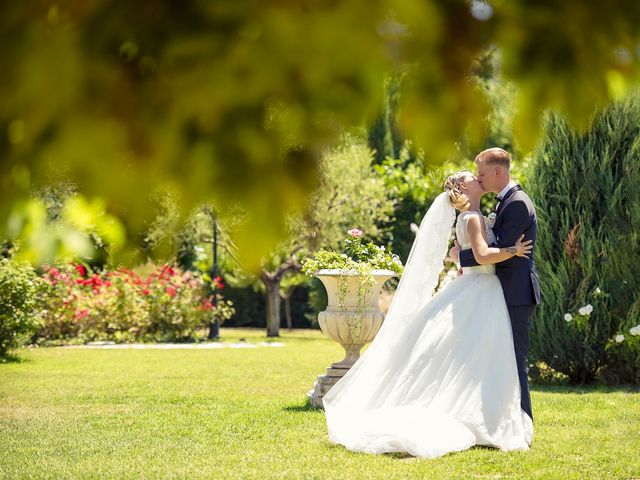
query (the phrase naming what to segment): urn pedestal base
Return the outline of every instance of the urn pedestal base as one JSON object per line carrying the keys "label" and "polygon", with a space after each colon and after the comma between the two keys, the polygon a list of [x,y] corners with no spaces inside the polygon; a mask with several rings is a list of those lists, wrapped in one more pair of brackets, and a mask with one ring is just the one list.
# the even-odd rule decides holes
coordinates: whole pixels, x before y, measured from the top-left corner
{"label": "urn pedestal base", "polygon": [[324,333],[343,347],[345,351],[345,356],[341,361],[333,363],[326,371],[325,375],[319,375],[307,396],[309,403],[316,408],[323,408],[322,398],[350,369],[360,356],[360,351],[365,344],[372,341],[383,323],[384,315],[378,304],[379,293],[385,281],[395,275],[394,271],[386,270],[372,270],[373,283],[361,291],[360,286],[360,276],[354,272],[327,269],[318,271],[315,276],[321,280],[327,291],[328,304],[326,309],[318,314],[318,322],[321,329]]}
{"label": "urn pedestal base", "polygon": [[310,405],[316,408],[323,409],[322,399],[327,392],[348,372],[350,366],[344,366],[336,364],[333,364],[326,369],[326,375],[318,375],[312,389],[308,392],[307,397]]}

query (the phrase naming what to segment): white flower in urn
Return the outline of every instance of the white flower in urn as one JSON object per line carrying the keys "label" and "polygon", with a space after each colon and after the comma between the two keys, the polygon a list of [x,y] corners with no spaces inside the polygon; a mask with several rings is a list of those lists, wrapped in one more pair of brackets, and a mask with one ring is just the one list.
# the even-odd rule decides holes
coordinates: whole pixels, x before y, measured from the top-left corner
{"label": "white flower in urn", "polygon": [[623,342],[625,338],[624,335],[620,334],[619,334],[615,336],[614,339],[617,343],[621,343]]}
{"label": "white flower in urn", "polygon": [[564,320],[567,322],[569,322],[573,320],[573,315],[570,313],[566,313],[564,316]]}
{"label": "white flower in urn", "polygon": [[629,333],[634,336],[639,336],[640,334],[640,324],[633,327],[629,330]]}
{"label": "white flower in urn", "polygon": [[491,212],[485,217],[487,226],[493,228],[494,225],[496,220],[497,215],[495,212]]}
{"label": "white flower in urn", "polygon": [[587,304],[579,309],[578,312],[580,315],[589,316],[593,311],[593,307],[591,304]]}

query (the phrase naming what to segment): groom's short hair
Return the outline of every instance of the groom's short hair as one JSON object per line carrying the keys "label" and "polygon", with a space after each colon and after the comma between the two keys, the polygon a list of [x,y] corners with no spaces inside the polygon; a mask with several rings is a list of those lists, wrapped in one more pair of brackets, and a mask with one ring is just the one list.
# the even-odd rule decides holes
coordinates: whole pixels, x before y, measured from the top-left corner
{"label": "groom's short hair", "polygon": [[477,155],[475,159],[476,162],[481,161],[487,165],[499,165],[509,170],[511,161],[509,153],[505,150],[501,148],[495,147],[484,150]]}

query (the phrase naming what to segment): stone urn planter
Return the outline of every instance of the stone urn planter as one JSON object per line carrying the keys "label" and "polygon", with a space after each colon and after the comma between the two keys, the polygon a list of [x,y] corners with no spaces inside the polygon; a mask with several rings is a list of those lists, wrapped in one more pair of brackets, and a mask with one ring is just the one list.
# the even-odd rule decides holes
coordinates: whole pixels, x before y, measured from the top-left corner
{"label": "stone urn planter", "polygon": [[345,351],[345,357],[327,368],[326,374],[318,376],[313,387],[308,393],[308,398],[311,405],[317,408],[322,408],[322,398],[329,390],[349,369],[358,359],[363,346],[374,339],[384,321],[384,314],[378,306],[379,295],[383,284],[397,273],[390,270],[372,270],[373,281],[369,283],[355,272],[335,269],[319,270],[314,276],[322,281],[327,292],[328,300],[328,307],[318,315],[319,326],[324,333],[343,347]]}

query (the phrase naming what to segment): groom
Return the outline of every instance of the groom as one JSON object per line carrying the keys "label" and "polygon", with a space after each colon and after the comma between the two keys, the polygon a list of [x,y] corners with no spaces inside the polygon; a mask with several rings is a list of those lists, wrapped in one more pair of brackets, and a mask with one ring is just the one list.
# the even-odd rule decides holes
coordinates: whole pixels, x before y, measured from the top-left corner
{"label": "groom", "polygon": [[[510,177],[510,157],[508,152],[500,148],[491,148],[481,152],[476,158],[477,177],[485,192],[495,192],[499,201],[496,212],[496,217],[493,229],[497,240],[489,246],[501,248],[514,245],[520,236],[524,233],[524,240],[532,240],[532,246],[535,246],[537,225],[535,209],[529,197]],[[531,317],[540,299],[539,282],[532,251],[529,258],[515,256],[495,265],[496,274],[500,280],[511,320],[518,373],[521,390],[521,407],[533,420],[525,359],[529,348],[529,336],[528,331],[531,327]],[[461,251],[456,240],[456,244],[450,251],[450,256],[454,261],[458,260],[462,267],[478,266],[470,249]]]}

